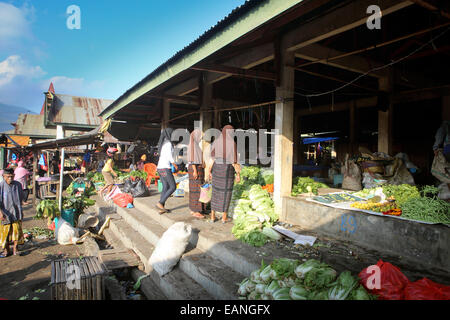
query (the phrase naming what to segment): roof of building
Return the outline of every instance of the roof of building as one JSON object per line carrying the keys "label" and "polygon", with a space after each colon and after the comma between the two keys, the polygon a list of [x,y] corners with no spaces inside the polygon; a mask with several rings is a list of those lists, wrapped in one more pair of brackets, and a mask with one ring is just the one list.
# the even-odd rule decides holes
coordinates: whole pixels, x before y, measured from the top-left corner
{"label": "roof of building", "polygon": [[100,99],[74,96],[56,93],[52,96],[54,97],[52,105],[48,113],[47,121],[54,125],[60,124],[69,127],[95,127],[101,125],[103,121],[99,114],[115,100]]}
{"label": "roof of building", "polygon": [[[6,135],[8,138],[8,146],[12,146],[18,144],[16,145],[23,146],[27,146],[29,145],[30,137],[28,136],[20,136],[10,135]],[[4,144],[0,144],[0,146],[4,146]]]}

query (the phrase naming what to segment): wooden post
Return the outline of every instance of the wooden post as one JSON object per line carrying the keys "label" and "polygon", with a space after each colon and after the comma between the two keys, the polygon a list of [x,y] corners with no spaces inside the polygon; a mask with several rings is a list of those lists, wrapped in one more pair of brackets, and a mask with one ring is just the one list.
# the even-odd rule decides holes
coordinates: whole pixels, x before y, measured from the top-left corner
{"label": "wooden post", "polygon": [[[213,95],[212,84],[207,83],[206,78],[206,73],[201,73],[199,80],[199,95],[200,115],[200,119],[202,127],[201,129],[203,133],[209,129],[211,129],[213,125],[213,115],[215,122],[218,122],[218,119],[216,119],[216,111],[214,114],[211,112],[204,112],[202,111],[211,108]],[[210,142],[203,140],[203,150],[207,150],[210,144]],[[221,124],[215,123],[216,126]],[[216,128],[220,130],[220,128]]]}
{"label": "wooden post", "polygon": [[293,136],[294,114],[294,81],[295,76],[293,67],[295,62],[293,53],[289,53],[284,49],[279,49],[279,56],[275,59],[280,59],[279,62],[278,78],[280,79],[280,85],[276,87],[276,98],[282,102],[276,104],[275,117],[275,128],[277,133],[275,139],[274,172],[275,177],[274,184],[274,195],[275,209],[281,220],[285,220],[286,216],[286,210],[283,198],[290,195],[292,188],[293,162]]}
{"label": "wooden post", "polygon": [[166,122],[170,119],[170,101],[167,99],[163,99],[161,103],[162,103],[162,116],[163,114],[162,121],[163,119],[162,125],[162,129],[164,129],[170,126],[170,123]]}
{"label": "wooden post", "polygon": [[386,106],[387,111],[378,111],[378,152],[383,152],[390,155],[392,151],[393,138],[392,135],[392,128],[393,106],[391,97],[392,91],[392,76],[386,78],[381,78],[379,81],[379,90],[387,92],[390,94],[387,102],[383,102],[389,104]]}
{"label": "wooden post", "polygon": [[450,121],[450,96],[443,96],[442,99],[442,118],[443,122],[445,120]]}
{"label": "wooden post", "polygon": [[294,123],[293,128],[294,126],[293,133],[294,134],[293,139],[294,144],[293,147],[293,163],[295,164],[299,164],[300,162],[300,151],[302,148],[301,144],[302,142],[301,138],[300,121],[300,116],[294,111]]}
{"label": "wooden post", "polygon": [[33,153],[33,167],[32,186],[33,193],[32,202],[32,206],[35,207],[36,203],[37,192],[36,183],[36,175],[38,159],[38,154],[35,150]]}

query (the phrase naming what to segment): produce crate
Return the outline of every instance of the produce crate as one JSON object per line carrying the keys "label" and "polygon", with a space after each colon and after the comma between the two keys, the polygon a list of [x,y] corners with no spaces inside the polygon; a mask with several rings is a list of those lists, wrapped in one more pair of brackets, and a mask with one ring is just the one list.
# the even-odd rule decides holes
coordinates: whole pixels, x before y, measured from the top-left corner
{"label": "produce crate", "polygon": [[105,291],[104,278],[107,273],[106,269],[102,263],[95,257],[85,257],[81,259],[67,259],[52,261],[51,266],[51,300],[105,300]]}

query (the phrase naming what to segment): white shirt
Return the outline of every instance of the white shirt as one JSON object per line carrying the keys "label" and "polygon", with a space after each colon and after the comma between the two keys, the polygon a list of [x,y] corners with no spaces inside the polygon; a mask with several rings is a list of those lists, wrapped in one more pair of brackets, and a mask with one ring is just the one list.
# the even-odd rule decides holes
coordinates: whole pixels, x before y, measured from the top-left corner
{"label": "white shirt", "polygon": [[171,169],[171,163],[174,163],[173,154],[173,149],[174,149],[171,143],[169,142],[165,142],[162,147],[157,167],[157,169]]}

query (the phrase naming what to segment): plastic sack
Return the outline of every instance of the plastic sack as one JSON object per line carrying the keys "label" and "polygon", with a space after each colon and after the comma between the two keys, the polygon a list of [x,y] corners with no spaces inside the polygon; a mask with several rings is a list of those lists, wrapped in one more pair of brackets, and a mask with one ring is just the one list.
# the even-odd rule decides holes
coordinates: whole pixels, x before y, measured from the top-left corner
{"label": "plastic sack", "polygon": [[150,195],[150,193],[145,183],[142,179],[137,179],[134,186],[131,190],[131,195],[135,198],[141,197],[145,197]]}
{"label": "plastic sack", "polygon": [[445,157],[443,154],[442,150],[439,150],[433,161],[431,171],[432,175],[434,176],[440,181],[444,183],[450,183],[450,174],[447,170],[450,166]]}
{"label": "plastic sack", "polygon": [[426,278],[408,284],[404,291],[405,296],[405,300],[450,300],[450,286],[447,286],[436,283]]}
{"label": "plastic sack", "polygon": [[76,244],[79,238],[78,237],[78,229],[75,228],[69,223],[63,219],[59,218],[56,225],[55,236],[55,237],[57,241],[60,245],[69,245]]}
{"label": "plastic sack", "polygon": [[404,300],[404,289],[409,283],[408,278],[401,272],[399,268],[393,265],[388,262],[384,262],[380,259],[377,264],[380,269],[380,288],[369,289],[368,285],[372,279],[372,272],[368,272],[367,268],[363,269],[359,274],[360,282],[369,293],[377,295],[379,300]]}
{"label": "plastic sack", "polygon": [[104,196],[104,200],[107,201],[114,199],[117,195],[122,193],[122,191],[116,186],[114,186],[110,192],[110,193]]}
{"label": "plastic sack", "polygon": [[361,171],[358,165],[353,161],[348,160],[349,156],[347,155],[345,160],[345,164],[342,168],[342,173],[344,177],[343,179],[342,186],[343,189],[358,191],[362,189],[361,178]]}
{"label": "plastic sack", "polygon": [[450,199],[450,190],[447,183],[442,183],[438,188],[439,191],[438,196],[439,199],[446,200]]}
{"label": "plastic sack", "polygon": [[178,262],[185,250],[187,246],[192,233],[192,226],[184,223],[185,222],[177,222],[170,227],[162,236],[158,242],[149,260],[149,263],[158,274],[162,276],[170,272]]}
{"label": "plastic sack", "polygon": [[126,193],[131,193],[131,190],[136,186],[137,182],[133,181],[130,178],[125,180],[124,185],[122,189],[123,192]]}
{"label": "plastic sack", "polygon": [[126,193],[123,193],[116,195],[113,200],[115,204],[119,206],[119,207],[126,208],[129,203],[133,204],[133,197],[130,195]]}
{"label": "plastic sack", "polygon": [[199,202],[205,203],[205,204],[210,202],[212,197],[212,187],[210,184],[206,184],[201,187],[200,188],[200,193]]}

